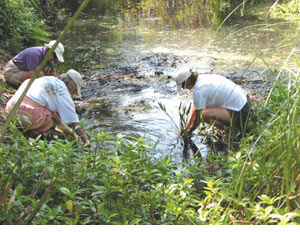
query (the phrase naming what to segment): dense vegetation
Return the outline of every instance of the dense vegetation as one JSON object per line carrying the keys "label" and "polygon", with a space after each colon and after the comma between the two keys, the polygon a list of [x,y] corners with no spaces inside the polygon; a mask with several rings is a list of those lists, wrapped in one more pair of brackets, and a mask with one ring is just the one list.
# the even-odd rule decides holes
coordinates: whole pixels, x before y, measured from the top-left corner
{"label": "dense vegetation", "polygon": [[[42,224],[280,224],[299,223],[299,149],[299,119],[298,106],[300,102],[298,80],[299,76],[292,74],[284,82],[294,84],[287,88],[282,85],[282,81],[274,83],[274,89],[265,102],[257,103],[254,107],[257,119],[251,126],[252,130],[242,139],[238,149],[229,151],[229,156],[222,153],[210,154],[206,161],[195,157],[195,162],[179,167],[170,162],[172,153],[163,160],[154,160],[152,150],[142,138],[129,138],[109,135],[104,132],[90,134],[94,145],[89,149],[85,150],[71,142],[57,138],[49,142],[44,139],[27,139],[18,129],[15,123],[11,124],[10,131],[0,149],[2,194],[0,199],[1,207],[1,222],[5,224],[25,223]],[[56,181],[46,199],[42,196],[52,181]],[[27,206],[31,210],[28,218],[20,216]],[[29,197],[38,183],[42,184],[35,196]],[[43,199],[43,204],[35,216],[34,210]],[[47,171],[43,180],[38,181],[45,167]]]}
{"label": "dense vegetation", "polygon": [[284,18],[287,18],[291,20],[299,20],[300,18],[300,1],[298,0],[294,0],[292,1],[288,1],[285,3],[276,5],[276,6],[273,11],[274,14],[279,15]]}
{"label": "dense vegetation", "polygon": [[[0,224],[199,224],[300,224],[299,192],[300,184],[300,165],[299,152],[300,114],[299,73],[288,70],[289,74],[284,77],[274,74],[275,80],[272,89],[264,101],[255,102],[253,111],[255,115],[251,123],[249,132],[237,144],[237,138],[228,136],[225,139],[229,149],[228,154],[218,152],[209,154],[206,160],[197,158],[181,167],[171,162],[172,153],[162,160],[154,159],[153,149],[141,138],[125,137],[121,135],[114,136],[103,132],[94,132],[89,134],[93,146],[85,149],[57,136],[50,141],[45,138],[30,138],[23,136],[16,118],[10,125],[9,130],[0,148]],[[15,39],[10,42],[1,41],[4,47],[10,49],[14,43],[20,46],[31,38],[33,34],[14,34]],[[300,68],[300,61],[294,55],[296,66]],[[8,32],[0,25],[1,36]],[[24,3],[29,4],[29,1],[17,1]],[[3,83],[0,88],[5,88]]]}
{"label": "dense vegetation", "polygon": [[15,1],[1,0],[0,3],[0,47],[9,51],[13,53],[23,49],[26,46],[34,45],[38,42],[42,41],[46,41],[49,35],[50,34],[46,32],[44,23],[40,19],[37,9],[37,5],[33,1],[25,0]]}

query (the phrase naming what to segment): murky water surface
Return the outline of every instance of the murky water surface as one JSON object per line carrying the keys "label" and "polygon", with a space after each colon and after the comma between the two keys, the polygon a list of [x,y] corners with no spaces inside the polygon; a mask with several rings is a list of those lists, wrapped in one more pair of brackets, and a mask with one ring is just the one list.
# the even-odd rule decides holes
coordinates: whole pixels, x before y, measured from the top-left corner
{"label": "murky water surface", "polygon": [[[290,48],[286,46],[290,41],[297,47],[299,35],[299,27],[283,21],[270,19],[268,10],[270,6],[254,5],[248,5],[243,12],[240,7],[227,20],[226,18],[238,5],[229,5],[224,1],[153,1],[118,1],[99,1],[92,1],[92,3],[67,36],[65,44],[69,51],[66,55],[78,66],[83,68],[87,85],[83,90],[84,100],[80,102],[81,110],[81,118],[85,119],[88,129],[96,131],[103,130],[107,132],[138,136],[149,139],[155,148],[155,154],[159,157],[172,154],[175,160],[180,161],[182,157],[183,144],[179,136],[175,124],[179,125],[178,107],[181,102],[188,105],[192,100],[190,92],[180,97],[176,96],[175,89],[175,84],[170,77],[175,69],[182,66],[188,66],[202,73],[207,72],[223,74],[247,89],[249,93],[256,93],[268,89],[267,80],[274,78],[266,69],[264,62],[268,62],[273,67],[285,64],[289,67],[293,67],[293,62],[286,62],[290,52]],[[59,13],[61,22],[67,21],[72,11],[68,8],[63,8]],[[197,130],[192,140],[204,151],[206,147],[201,144],[201,138]],[[175,125],[170,119],[158,106],[159,101],[166,107],[168,114],[174,119]]]}

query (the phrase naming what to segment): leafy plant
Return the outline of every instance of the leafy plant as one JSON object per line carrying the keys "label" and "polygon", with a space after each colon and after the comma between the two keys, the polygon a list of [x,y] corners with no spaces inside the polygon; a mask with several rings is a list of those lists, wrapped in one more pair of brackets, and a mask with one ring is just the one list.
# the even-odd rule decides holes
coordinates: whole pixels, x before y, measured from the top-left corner
{"label": "leafy plant", "polygon": [[76,52],[72,51],[66,47],[65,51],[64,52],[64,56],[65,62],[59,64],[59,71],[62,73],[66,72],[69,69],[75,69],[79,72],[81,72],[85,69],[87,69],[87,67],[91,62],[91,58],[88,53],[89,53],[89,49],[77,51]]}
{"label": "leafy plant", "polygon": [[13,53],[15,53],[24,48],[24,45],[28,46],[35,45],[41,41],[48,41],[48,37],[49,35],[46,31],[45,26],[39,18],[35,6],[32,1],[28,0],[4,0],[0,2],[0,37],[2,38],[0,42],[0,46],[4,48]]}

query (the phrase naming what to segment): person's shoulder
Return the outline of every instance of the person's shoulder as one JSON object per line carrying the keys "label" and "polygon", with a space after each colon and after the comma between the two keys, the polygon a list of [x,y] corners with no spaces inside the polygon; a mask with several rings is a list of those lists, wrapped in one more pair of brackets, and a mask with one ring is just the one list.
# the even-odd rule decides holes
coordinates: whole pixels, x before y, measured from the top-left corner
{"label": "person's shoulder", "polygon": [[34,81],[37,81],[45,83],[52,83],[58,85],[64,85],[64,82],[58,79],[57,77],[53,76],[45,76],[38,78]]}
{"label": "person's shoulder", "polygon": [[34,47],[30,47],[23,50],[23,51],[27,51],[28,53],[28,51],[32,52],[41,50],[43,47],[36,46]]}
{"label": "person's shoulder", "polygon": [[214,84],[220,84],[220,83],[224,84],[229,82],[233,82],[231,80],[224,76],[219,74],[202,74],[198,76],[202,76],[199,78],[202,79],[204,82]]}
{"label": "person's shoulder", "polygon": [[26,56],[34,56],[43,54],[43,47],[32,47],[24,49],[24,50],[18,54],[22,54],[21,53],[25,55]]}
{"label": "person's shoulder", "polygon": [[43,76],[37,79],[39,79],[44,80],[42,79],[47,80],[45,79],[50,80],[57,80],[55,79],[60,80],[54,76]]}
{"label": "person's shoulder", "polygon": [[201,78],[212,78],[210,79],[217,78],[222,78],[220,79],[224,78],[228,79],[224,76],[219,74],[209,73],[202,73],[201,75],[200,73],[198,77]]}

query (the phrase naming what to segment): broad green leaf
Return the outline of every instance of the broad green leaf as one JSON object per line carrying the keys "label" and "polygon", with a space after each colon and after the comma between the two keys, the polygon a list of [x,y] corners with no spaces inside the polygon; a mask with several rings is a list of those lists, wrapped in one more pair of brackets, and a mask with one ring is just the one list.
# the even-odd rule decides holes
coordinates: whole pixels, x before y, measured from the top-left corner
{"label": "broad green leaf", "polygon": [[70,195],[70,190],[68,188],[62,187],[61,186],[60,190],[62,193],[68,196]]}
{"label": "broad green leaf", "polygon": [[184,185],[188,184],[194,181],[194,179],[187,179],[184,181]]}

